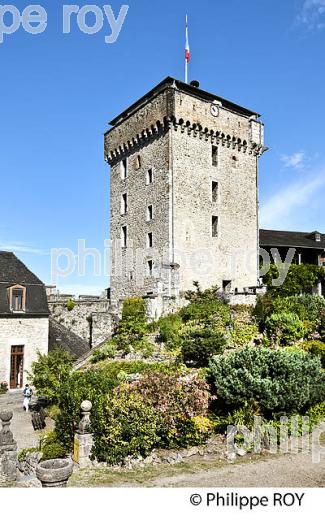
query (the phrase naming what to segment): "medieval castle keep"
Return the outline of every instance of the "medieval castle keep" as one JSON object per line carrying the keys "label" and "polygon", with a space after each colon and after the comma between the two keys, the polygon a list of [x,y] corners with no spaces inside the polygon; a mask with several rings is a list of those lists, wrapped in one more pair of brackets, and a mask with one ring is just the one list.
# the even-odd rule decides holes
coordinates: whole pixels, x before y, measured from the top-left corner
{"label": "medieval castle keep", "polygon": [[200,89],[197,82],[187,84],[168,77],[147,94],[110,122],[112,127],[105,135],[105,159],[111,167],[111,238],[113,244],[111,288],[111,302],[118,305],[127,296],[138,295],[150,299],[152,315],[160,315],[181,300],[183,292],[193,287],[193,280],[198,281],[203,289],[216,285],[222,290],[238,297],[254,292],[258,279],[258,160],[264,151],[264,126],[259,120],[259,114]]}

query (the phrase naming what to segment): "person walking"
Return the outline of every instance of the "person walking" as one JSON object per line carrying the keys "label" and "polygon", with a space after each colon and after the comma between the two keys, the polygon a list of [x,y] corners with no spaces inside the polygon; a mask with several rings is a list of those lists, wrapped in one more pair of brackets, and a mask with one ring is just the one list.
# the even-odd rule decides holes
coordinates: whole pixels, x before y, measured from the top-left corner
{"label": "person walking", "polygon": [[24,398],[23,402],[23,406],[26,412],[30,411],[29,410],[29,406],[32,396],[33,392],[31,386],[30,388],[29,384],[26,384],[23,392]]}

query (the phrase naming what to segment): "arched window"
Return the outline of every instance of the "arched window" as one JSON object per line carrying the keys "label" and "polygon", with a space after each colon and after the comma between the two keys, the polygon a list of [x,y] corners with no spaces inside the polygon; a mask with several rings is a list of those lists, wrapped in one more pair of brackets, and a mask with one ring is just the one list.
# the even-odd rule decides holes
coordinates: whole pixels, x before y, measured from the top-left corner
{"label": "arched window", "polygon": [[26,307],[26,287],[24,287],[20,285],[16,285],[9,288],[9,299],[10,307],[11,311],[16,312],[24,312]]}

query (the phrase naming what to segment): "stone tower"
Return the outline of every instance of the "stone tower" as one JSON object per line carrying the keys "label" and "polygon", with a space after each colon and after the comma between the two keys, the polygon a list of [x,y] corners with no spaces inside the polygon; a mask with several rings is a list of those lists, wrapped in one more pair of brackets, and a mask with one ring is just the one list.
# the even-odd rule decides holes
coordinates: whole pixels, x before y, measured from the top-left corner
{"label": "stone tower", "polygon": [[248,294],[258,283],[258,160],[264,151],[264,129],[258,114],[200,89],[197,81],[189,85],[169,77],[111,121],[112,128],[105,134],[105,159],[111,167],[111,239],[113,244],[111,290],[111,299],[115,304],[132,295],[147,296],[150,300],[152,314],[159,315],[180,302],[184,291],[193,288],[193,281],[198,281],[203,289],[216,285],[232,295]]}

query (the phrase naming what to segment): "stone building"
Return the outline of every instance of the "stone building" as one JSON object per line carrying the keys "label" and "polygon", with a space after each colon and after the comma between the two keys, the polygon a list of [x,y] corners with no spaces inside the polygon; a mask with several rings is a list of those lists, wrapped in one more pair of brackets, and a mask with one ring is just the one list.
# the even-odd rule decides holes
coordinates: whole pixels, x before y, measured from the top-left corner
{"label": "stone building", "polygon": [[200,89],[197,81],[189,85],[169,77],[111,121],[112,128],[105,133],[105,159],[111,167],[111,239],[113,244],[111,290],[111,302],[118,305],[126,296],[139,295],[151,299],[151,313],[157,316],[180,302],[185,291],[192,288],[194,281],[198,281],[203,289],[216,285],[222,290],[234,295],[247,294],[258,284],[258,160],[264,151],[264,128],[257,113]]}
{"label": "stone building", "polygon": [[36,360],[38,351],[44,354],[48,353],[49,337],[49,314],[45,286],[12,252],[0,252],[0,381],[6,381],[11,389],[20,388],[25,384],[26,372],[31,369],[32,362]]}

